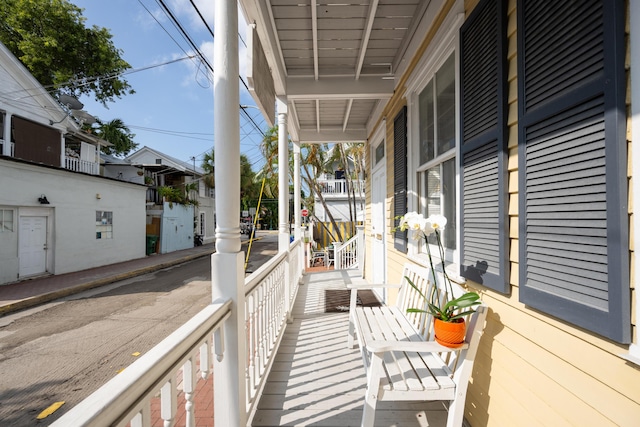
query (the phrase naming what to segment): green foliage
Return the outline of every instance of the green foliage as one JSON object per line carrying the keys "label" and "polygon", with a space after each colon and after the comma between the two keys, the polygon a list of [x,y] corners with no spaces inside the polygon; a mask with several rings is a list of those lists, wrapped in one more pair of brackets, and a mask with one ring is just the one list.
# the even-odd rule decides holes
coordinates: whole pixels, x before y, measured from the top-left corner
{"label": "green foliage", "polygon": [[198,183],[190,183],[185,185],[183,189],[174,187],[164,186],[158,188],[158,193],[164,200],[168,202],[170,207],[173,207],[173,203],[176,203],[186,205],[190,204],[196,206],[199,204],[197,199],[192,199],[189,197],[190,192],[198,190]]}
{"label": "green foliage", "polygon": [[132,140],[135,136],[121,119],[116,118],[108,122],[104,122],[98,121],[99,125],[94,130],[97,136],[115,145],[103,148],[102,151],[107,154],[124,157],[132,151],[136,149],[139,145]]}
{"label": "green foliage", "polygon": [[96,100],[105,104],[130,93],[134,93],[127,81],[120,75],[131,66],[121,58],[123,52],[115,47],[108,29],[95,26],[87,29],[81,9],[66,0],[0,0],[0,40],[29,70],[40,83],[47,88],[52,88],[54,92],[72,94],[76,96],[93,94]]}

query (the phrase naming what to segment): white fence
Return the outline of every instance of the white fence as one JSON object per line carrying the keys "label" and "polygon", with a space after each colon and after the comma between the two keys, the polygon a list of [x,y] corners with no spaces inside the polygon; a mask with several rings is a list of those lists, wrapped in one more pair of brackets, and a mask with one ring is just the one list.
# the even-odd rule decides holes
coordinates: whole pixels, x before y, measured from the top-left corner
{"label": "white fence", "polygon": [[[205,380],[211,373],[213,368],[212,352],[220,361],[224,355],[223,324],[232,314],[230,301],[209,305],[185,324],[114,378],[51,425],[55,427],[68,426],[76,427],[87,426],[148,427],[152,425],[151,412],[151,399],[160,394],[161,416],[165,425],[173,425],[177,414],[178,384],[181,380],[185,400],[186,426],[195,427],[196,402],[193,398],[198,375]],[[304,257],[302,244],[299,239],[291,245],[288,252],[281,253],[270,260],[245,280],[245,334],[246,340],[245,377],[247,392],[245,409],[249,415],[254,411],[263,388],[291,311],[298,289],[298,284],[302,274]]]}

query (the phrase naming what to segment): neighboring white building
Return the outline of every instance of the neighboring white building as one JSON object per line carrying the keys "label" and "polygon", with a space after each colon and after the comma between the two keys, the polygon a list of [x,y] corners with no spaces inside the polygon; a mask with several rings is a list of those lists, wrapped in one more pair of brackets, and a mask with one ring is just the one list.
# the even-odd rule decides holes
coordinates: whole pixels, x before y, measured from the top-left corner
{"label": "neighboring white building", "polygon": [[[215,202],[213,189],[204,184],[203,178],[206,174],[204,170],[194,164],[180,160],[145,146],[126,157],[125,161],[142,170],[145,183],[149,186],[147,192],[147,222],[150,234],[154,233],[160,236],[158,251],[164,253],[193,246],[193,235],[198,234],[202,236],[205,244],[213,241],[215,237]],[[159,197],[158,188],[166,186],[181,189],[188,185],[197,183],[197,191],[192,191],[188,198],[198,203],[190,207],[192,212],[190,221],[181,219],[180,233],[169,233],[164,228],[156,229],[161,223],[163,228],[167,223],[166,214],[174,208],[169,206]],[[185,213],[170,212],[169,217],[183,217]],[[191,223],[191,218],[193,226],[188,228],[187,222]]]}
{"label": "neighboring white building", "polygon": [[60,274],[123,261],[145,256],[145,186],[109,179],[99,176],[98,148],[106,142],[80,131],[80,126],[58,102],[52,98],[27,70],[1,43],[0,46],[0,166],[0,284],[4,284],[45,274]]}
{"label": "neighboring white building", "polygon": [[[348,181],[343,178],[335,179],[335,176],[324,174],[325,175],[317,180],[322,190],[322,196],[328,209],[336,222],[349,222],[354,209],[353,204],[353,198],[349,198],[350,189],[348,187]],[[356,221],[360,222],[365,220],[365,180],[353,180],[353,195],[355,195],[355,210],[354,214]],[[314,213],[319,220],[325,222],[330,220],[325,208],[317,195],[314,199]],[[352,207],[350,211],[349,205],[350,199]]]}

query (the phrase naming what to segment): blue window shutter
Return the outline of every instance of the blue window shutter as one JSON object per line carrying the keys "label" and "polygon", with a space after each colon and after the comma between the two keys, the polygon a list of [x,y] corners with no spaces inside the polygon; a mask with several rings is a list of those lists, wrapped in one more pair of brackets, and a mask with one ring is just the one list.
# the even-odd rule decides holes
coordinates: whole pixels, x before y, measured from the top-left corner
{"label": "blue window shutter", "polygon": [[519,0],[518,7],[519,204],[520,301],[531,307],[621,343],[629,343],[631,338],[629,263],[629,240],[627,198],[627,176],[624,46],[624,1],[602,0],[541,1]]}
{"label": "blue window shutter", "polygon": [[[405,105],[394,120],[394,212],[394,218],[401,216],[407,212],[407,116],[407,110]],[[394,232],[394,248],[404,253],[407,253],[407,232],[398,230]],[[398,225],[399,219],[394,219],[394,228]]]}
{"label": "blue window shutter", "polygon": [[483,0],[477,6],[461,28],[461,112],[462,138],[460,162],[462,207],[461,212],[461,275],[469,279],[502,293],[509,293],[509,261],[507,161],[506,120],[507,103],[506,88],[507,83],[506,72],[506,2],[501,0]]}

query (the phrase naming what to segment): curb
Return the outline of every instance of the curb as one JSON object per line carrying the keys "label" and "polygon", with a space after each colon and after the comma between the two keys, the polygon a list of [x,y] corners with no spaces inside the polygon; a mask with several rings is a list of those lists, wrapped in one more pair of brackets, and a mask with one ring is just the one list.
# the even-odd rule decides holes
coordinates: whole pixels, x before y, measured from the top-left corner
{"label": "curb", "polygon": [[[72,287],[61,289],[27,298],[0,307],[0,316],[8,314],[32,307],[98,287],[122,280],[135,277],[173,266],[211,255],[213,252],[206,252],[189,255],[176,259],[159,263],[106,277],[89,281]],[[249,239],[241,242],[241,247],[249,243]],[[253,242],[263,239],[263,237],[253,238]]]}
{"label": "curb", "polygon": [[141,268],[124,273],[121,273],[87,282],[79,285],[50,292],[23,299],[0,307],[0,316],[4,315],[52,301],[61,298],[102,286],[118,281],[139,276],[162,269],[210,255],[210,253],[204,253],[185,256],[185,257]]}

